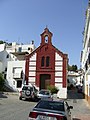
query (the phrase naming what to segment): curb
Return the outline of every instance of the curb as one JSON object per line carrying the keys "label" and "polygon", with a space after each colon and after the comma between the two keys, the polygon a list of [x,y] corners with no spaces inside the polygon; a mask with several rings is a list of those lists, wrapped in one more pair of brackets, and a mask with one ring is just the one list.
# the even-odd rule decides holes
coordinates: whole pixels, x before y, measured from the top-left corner
{"label": "curb", "polygon": [[19,92],[3,92],[3,94],[8,95],[19,95]]}

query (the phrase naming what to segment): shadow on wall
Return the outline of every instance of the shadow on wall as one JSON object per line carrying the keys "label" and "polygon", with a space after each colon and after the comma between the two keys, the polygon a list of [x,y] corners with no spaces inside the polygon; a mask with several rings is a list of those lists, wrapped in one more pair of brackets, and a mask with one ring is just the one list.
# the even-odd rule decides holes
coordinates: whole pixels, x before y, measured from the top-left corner
{"label": "shadow on wall", "polygon": [[85,97],[83,93],[78,93],[77,89],[71,89],[73,90],[68,90],[67,97],[69,99],[84,99]]}

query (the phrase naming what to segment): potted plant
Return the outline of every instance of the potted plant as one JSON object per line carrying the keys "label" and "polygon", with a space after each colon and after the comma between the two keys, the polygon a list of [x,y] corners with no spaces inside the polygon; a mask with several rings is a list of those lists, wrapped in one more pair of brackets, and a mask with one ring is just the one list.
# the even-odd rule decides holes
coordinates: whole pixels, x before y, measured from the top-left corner
{"label": "potted plant", "polygon": [[56,98],[57,97],[57,93],[59,90],[56,86],[50,85],[51,86],[47,86],[47,89],[51,91],[51,94],[54,95],[52,96]]}

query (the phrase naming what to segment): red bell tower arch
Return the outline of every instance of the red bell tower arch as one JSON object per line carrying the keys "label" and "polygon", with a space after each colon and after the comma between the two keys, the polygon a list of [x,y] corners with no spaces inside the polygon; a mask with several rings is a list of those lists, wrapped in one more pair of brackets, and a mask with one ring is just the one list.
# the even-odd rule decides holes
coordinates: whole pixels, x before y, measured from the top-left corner
{"label": "red bell tower arch", "polygon": [[50,84],[53,85],[55,84],[55,71],[54,73],[55,69],[55,51],[52,46],[52,38],[53,34],[51,33],[47,27],[43,30],[45,31],[41,34],[41,39],[40,48],[38,52],[37,50],[37,61],[36,72],[37,70],[36,75],[36,83],[38,87],[39,85],[39,88],[46,88],[46,86]]}
{"label": "red bell tower arch", "polygon": [[52,35],[53,35],[49,30],[47,27],[43,30],[45,31],[41,34],[41,45],[44,45],[45,43],[52,44]]}

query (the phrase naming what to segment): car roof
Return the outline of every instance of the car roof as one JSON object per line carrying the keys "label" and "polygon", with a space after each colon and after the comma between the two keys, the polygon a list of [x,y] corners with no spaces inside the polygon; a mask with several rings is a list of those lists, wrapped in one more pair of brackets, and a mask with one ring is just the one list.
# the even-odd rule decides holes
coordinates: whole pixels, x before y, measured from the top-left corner
{"label": "car roof", "polygon": [[59,100],[57,99],[52,100],[48,99],[43,99],[39,101],[48,101],[59,102],[64,103],[65,101],[66,100],[60,99]]}
{"label": "car roof", "polygon": [[[66,102],[63,100],[56,100],[50,99],[46,98],[48,99],[41,99],[37,104],[38,104],[45,101],[46,102],[59,103],[64,104]],[[38,105],[36,105],[36,106],[37,106]]]}
{"label": "car roof", "polygon": [[45,109],[49,110],[53,111],[51,110],[56,111],[64,111],[64,101],[60,100],[61,101],[53,100],[49,100],[45,99],[47,100],[43,99],[45,100],[40,100],[34,108],[35,109],[39,109],[37,110],[42,109],[46,110]]}
{"label": "car roof", "polygon": [[42,89],[39,91],[51,91],[47,89],[46,89]]}

